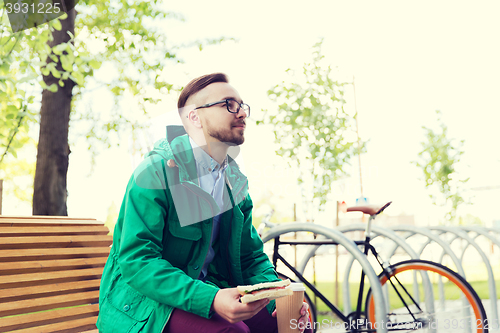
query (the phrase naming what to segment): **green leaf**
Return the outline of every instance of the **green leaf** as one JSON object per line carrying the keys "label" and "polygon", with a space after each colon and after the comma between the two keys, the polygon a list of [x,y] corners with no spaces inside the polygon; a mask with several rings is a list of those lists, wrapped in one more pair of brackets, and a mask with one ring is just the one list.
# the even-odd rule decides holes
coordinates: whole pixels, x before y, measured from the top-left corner
{"label": "green leaf", "polygon": [[25,61],[21,61],[19,65],[20,71],[24,72],[28,67],[29,66],[29,62],[24,60]]}
{"label": "green leaf", "polygon": [[66,72],[71,72],[72,70],[72,63],[69,59],[69,57],[65,55],[61,55],[60,58],[61,63],[63,68]]}
{"label": "green leaf", "polygon": [[112,88],[111,91],[112,92],[116,95],[118,95],[124,90],[120,87],[116,86]]}
{"label": "green leaf", "polygon": [[67,45],[66,43],[62,43],[62,44],[55,45],[52,49],[52,52],[55,54],[60,55],[67,49]]}
{"label": "green leaf", "polygon": [[83,86],[84,84],[84,77],[82,73],[77,71],[73,71],[70,76],[70,77],[74,82],[80,86]]}
{"label": "green leaf", "polygon": [[80,53],[80,57],[83,61],[88,63],[94,59],[86,54],[88,53]]}
{"label": "green leaf", "polygon": [[52,84],[48,87],[47,86],[47,90],[48,90],[54,93],[57,92],[58,88],[56,84],[54,83]]}
{"label": "green leaf", "polygon": [[90,59],[89,65],[96,70],[100,68],[101,66],[101,62],[100,62],[96,60],[92,59],[91,61]]}
{"label": "green leaf", "polygon": [[18,81],[18,83],[22,83],[31,81],[37,78],[39,76],[35,73],[33,73],[29,75],[24,77]]}
{"label": "green leaf", "polygon": [[56,78],[61,78],[61,74],[56,68],[52,68],[51,71],[52,75]]}
{"label": "green leaf", "polygon": [[54,19],[52,22],[52,26],[55,30],[60,31],[62,29],[62,25],[60,21],[58,19]]}

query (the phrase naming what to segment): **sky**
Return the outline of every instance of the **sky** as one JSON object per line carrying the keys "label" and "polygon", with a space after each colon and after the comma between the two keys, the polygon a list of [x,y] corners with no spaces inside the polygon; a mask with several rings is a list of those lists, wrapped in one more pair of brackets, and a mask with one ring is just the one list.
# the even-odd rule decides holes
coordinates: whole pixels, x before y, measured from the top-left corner
{"label": "sky", "polygon": [[[197,39],[225,37],[234,39],[199,50],[191,48],[179,52],[185,64],[167,66],[164,73],[169,81],[181,85],[198,76],[212,72],[225,72],[246,103],[251,104],[253,121],[262,117],[262,109],[277,108],[267,97],[267,91],[287,78],[285,71],[290,68],[300,72],[303,64],[312,60],[312,46],[323,38],[323,52],[326,61],[336,70],[340,81],[355,82],[356,100],[351,85],[346,88],[346,108],[358,111],[359,135],[367,144],[367,152],[361,156],[363,195],[373,204],[391,200],[393,204],[387,211],[388,215],[413,214],[418,224],[436,224],[443,211],[432,205],[423,181],[421,171],[412,164],[421,148],[420,142],[424,140],[423,126],[437,128],[436,110],[441,110],[451,138],[465,141],[458,177],[462,179],[470,177],[465,194],[472,204],[461,207],[458,213],[478,216],[488,225],[500,217],[494,209],[500,196],[500,189],[482,190],[476,188],[500,185],[500,161],[499,144],[500,102],[497,97],[500,90],[500,22],[498,18],[500,1],[258,1],[165,1],[165,9],[183,14],[185,22],[170,20],[161,25],[173,44]],[[101,151],[94,170],[90,173],[90,157],[81,139],[74,141],[68,174],[68,211],[70,216],[83,216],[105,220],[111,203],[120,206],[128,178],[139,161],[126,144]],[[275,152],[276,146],[271,128],[258,126],[249,119],[246,134],[246,142],[242,147],[240,162],[250,180],[250,190],[254,203],[268,202],[284,215],[292,216],[292,202],[300,202],[294,182],[294,172]],[[353,159],[349,176],[332,184],[332,199],[354,204],[360,192],[358,159]],[[164,125],[178,123],[175,95],[163,97],[161,102],[148,112],[155,117],[150,132],[159,138],[164,134]],[[4,205],[4,214],[31,214],[21,205]],[[320,219],[329,224],[334,215],[334,205],[330,205]],[[94,97],[97,102],[89,104],[96,109],[109,107],[111,102]]]}

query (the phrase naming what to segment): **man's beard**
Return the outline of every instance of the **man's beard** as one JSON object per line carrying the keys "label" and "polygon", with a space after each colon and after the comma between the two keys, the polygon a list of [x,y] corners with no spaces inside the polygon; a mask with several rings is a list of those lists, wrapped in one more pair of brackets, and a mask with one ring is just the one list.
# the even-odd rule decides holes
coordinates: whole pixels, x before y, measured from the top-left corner
{"label": "man's beard", "polygon": [[233,126],[229,129],[215,129],[211,126],[209,125],[207,129],[207,134],[223,143],[229,144],[240,145],[244,142],[244,137],[243,133],[241,134],[234,134],[232,130],[233,130]]}

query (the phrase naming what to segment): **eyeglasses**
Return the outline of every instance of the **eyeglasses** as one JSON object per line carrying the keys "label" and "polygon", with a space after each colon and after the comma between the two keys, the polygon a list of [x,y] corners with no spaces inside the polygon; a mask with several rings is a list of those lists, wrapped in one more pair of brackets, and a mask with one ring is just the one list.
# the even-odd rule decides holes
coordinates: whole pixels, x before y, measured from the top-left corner
{"label": "eyeglasses", "polygon": [[227,111],[231,113],[237,113],[241,110],[243,110],[247,115],[247,117],[250,117],[250,107],[249,105],[244,103],[240,103],[237,101],[233,99],[226,99],[224,100],[223,100],[211,103],[205,104],[194,109],[194,110],[202,108],[207,108],[218,104],[225,103],[227,108]]}

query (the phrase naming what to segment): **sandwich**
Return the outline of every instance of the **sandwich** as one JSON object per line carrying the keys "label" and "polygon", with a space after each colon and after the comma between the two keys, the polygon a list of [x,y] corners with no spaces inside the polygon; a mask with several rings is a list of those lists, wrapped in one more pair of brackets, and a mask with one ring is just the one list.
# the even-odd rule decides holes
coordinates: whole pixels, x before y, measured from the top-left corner
{"label": "sandwich", "polygon": [[248,303],[256,301],[262,299],[267,298],[270,300],[285,296],[292,295],[293,291],[290,287],[291,281],[288,279],[280,281],[261,283],[253,285],[241,286],[237,286],[237,290],[239,291],[240,295],[240,299],[242,303]]}

